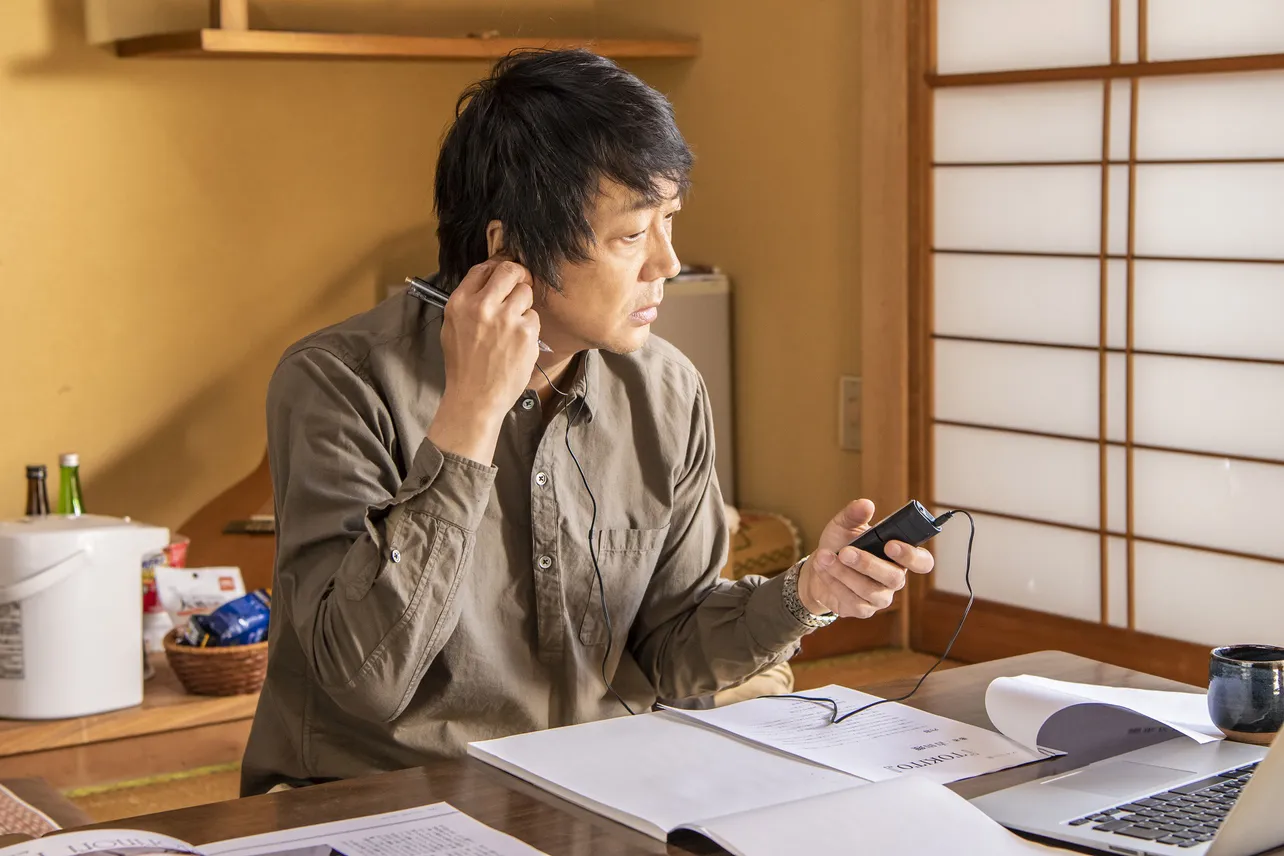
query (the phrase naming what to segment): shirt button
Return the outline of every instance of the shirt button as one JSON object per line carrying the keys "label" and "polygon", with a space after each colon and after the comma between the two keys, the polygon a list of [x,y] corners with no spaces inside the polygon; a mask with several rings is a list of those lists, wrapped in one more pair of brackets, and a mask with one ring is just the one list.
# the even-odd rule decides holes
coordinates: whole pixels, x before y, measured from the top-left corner
{"label": "shirt button", "polygon": [[395,563],[399,563],[401,559],[401,555],[398,549],[392,549],[390,556],[391,560]]}
{"label": "shirt button", "polygon": [[534,399],[530,397],[524,397],[521,401],[521,406],[524,410],[529,411],[533,409],[535,404]]}
{"label": "shirt button", "polygon": [[538,558],[537,563],[538,567],[542,570],[547,570],[552,566],[553,562],[551,557],[547,555],[543,555]]}
{"label": "shirt button", "polygon": [[544,472],[538,472],[535,476],[535,481],[537,485],[542,486],[546,485],[548,481],[548,475]]}

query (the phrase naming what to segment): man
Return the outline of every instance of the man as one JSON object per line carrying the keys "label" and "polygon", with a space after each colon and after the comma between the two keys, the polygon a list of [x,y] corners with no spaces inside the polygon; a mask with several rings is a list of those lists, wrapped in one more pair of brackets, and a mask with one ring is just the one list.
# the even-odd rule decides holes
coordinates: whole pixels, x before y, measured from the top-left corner
{"label": "man", "polygon": [[775,579],[720,580],[729,545],[715,469],[712,418],[702,378],[675,348],[648,335],[668,279],[680,271],[671,240],[693,160],[664,97],[609,61],[579,50],[511,55],[462,96],[440,153],[435,187],[440,243],[438,284],[452,293],[444,313],[404,295],[303,340],[285,352],[268,393],[269,446],[278,528],[270,663],[244,762],[244,794],[404,767],[466,752],[467,742],[647,710],[657,698],[680,699],[715,693],[789,659],[803,634],[840,616],[866,618],[888,605],[909,571],[928,572],[933,564],[928,552],[897,543],[888,550],[899,566],[845,547],[871,520],[872,503],[856,501],[833,517],[808,560]]}

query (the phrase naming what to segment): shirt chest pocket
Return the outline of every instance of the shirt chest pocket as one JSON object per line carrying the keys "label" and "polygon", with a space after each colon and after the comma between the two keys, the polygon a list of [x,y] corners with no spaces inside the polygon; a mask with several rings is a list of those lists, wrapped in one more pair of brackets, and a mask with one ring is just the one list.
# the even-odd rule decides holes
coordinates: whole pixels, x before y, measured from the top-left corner
{"label": "shirt chest pocket", "polygon": [[579,588],[579,639],[585,645],[604,645],[608,639],[607,619],[603,609],[603,599],[609,614],[612,644],[617,647],[623,644],[655,569],[668,527],[657,529],[604,529],[597,532],[597,559],[604,585],[604,596],[592,567],[592,559],[588,556],[589,566],[586,584]]}

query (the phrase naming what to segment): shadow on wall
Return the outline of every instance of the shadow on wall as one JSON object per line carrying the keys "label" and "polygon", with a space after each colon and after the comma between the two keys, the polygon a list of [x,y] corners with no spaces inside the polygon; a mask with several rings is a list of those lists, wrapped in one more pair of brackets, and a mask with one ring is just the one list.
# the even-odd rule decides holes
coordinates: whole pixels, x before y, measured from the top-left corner
{"label": "shadow on wall", "polygon": [[[133,16],[127,19],[142,27],[140,0],[120,0],[119,9],[112,7],[113,0],[39,0],[45,16],[44,32],[49,34],[48,50],[40,55],[22,57],[8,64],[7,71],[14,77],[28,75],[37,76],[89,72],[100,70],[103,57],[113,53],[113,48],[105,42],[112,41],[113,21],[119,11],[134,10]],[[152,3],[151,20],[162,30],[191,29],[208,20],[209,6],[200,9],[189,3]]]}
{"label": "shadow on wall", "polygon": [[[264,408],[267,383],[280,355],[294,341],[333,322],[332,306],[357,292],[369,295],[371,306],[384,297],[386,284],[400,282],[406,275],[424,270],[424,248],[435,246],[435,223],[427,223],[377,244],[350,267],[335,274],[311,294],[313,302],[304,306],[266,334],[259,337],[231,370],[189,393],[167,420],[87,481],[85,490],[101,513],[178,523],[195,509],[174,510],[165,507],[165,497],[173,493],[173,479],[210,467],[209,449],[229,423],[244,427],[245,431],[261,438],[265,432]],[[252,471],[265,449],[241,471],[221,474],[220,480],[228,485]],[[254,387],[257,395],[246,397],[245,387]]]}

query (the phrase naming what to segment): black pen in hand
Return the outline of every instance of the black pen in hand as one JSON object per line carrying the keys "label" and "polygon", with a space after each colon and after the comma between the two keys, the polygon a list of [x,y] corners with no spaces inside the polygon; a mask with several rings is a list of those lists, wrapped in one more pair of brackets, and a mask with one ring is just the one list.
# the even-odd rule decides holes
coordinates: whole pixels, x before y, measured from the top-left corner
{"label": "black pen in hand", "polygon": [[[419,277],[411,276],[406,278],[409,294],[444,311],[449,295],[429,281]],[[552,353],[552,349],[544,343],[542,339],[538,339],[537,344],[540,352]]]}

